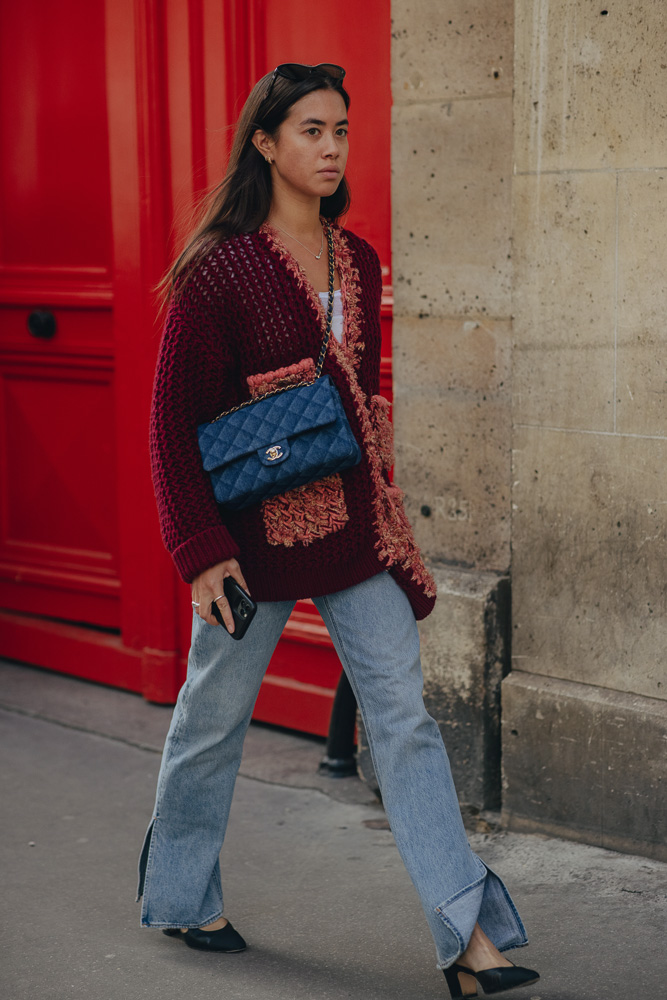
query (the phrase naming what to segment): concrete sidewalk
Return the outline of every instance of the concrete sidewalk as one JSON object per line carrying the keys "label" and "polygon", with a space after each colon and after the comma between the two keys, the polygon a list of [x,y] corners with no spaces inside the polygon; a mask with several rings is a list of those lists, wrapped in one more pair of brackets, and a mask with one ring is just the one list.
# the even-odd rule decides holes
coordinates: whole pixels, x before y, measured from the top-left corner
{"label": "concrete sidewalk", "polygon": [[[251,945],[243,955],[217,956],[198,953],[159,933],[140,929],[134,896],[137,855],[152,807],[161,748],[171,711],[142,701],[139,697],[11,663],[0,663],[0,737],[3,755],[1,833],[3,917],[0,995],[4,1000],[132,1000],[149,997],[158,1000],[315,1000],[434,1000],[448,996],[443,976],[435,970],[433,946],[423,914],[374,797],[356,778],[334,781],[315,775],[323,743],[259,726],[251,726],[222,858],[227,913]],[[667,976],[665,951],[667,865],[554,839],[498,832],[470,834],[474,850],[502,875],[516,899],[532,943],[510,957],[542,971],[542,982],[515,995],[530,1000],[617,1000],[637,997],[665,1000]]]}

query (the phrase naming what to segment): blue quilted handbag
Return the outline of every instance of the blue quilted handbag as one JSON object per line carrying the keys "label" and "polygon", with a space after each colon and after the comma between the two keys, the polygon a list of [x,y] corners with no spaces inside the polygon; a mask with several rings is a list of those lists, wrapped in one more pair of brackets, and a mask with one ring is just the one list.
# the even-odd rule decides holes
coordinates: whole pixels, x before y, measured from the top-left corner
{"label": "blue quilted handbag", "polygon": [[319,357],[314,381],[272,391],[256,399],[248,401],[198,427],[198,440],[204,468],[209,473],[216,501],[229,511],[243,509],[270,497],[318,480],[356,465],[361,461],[361,451],[349,425],[339,394],[330,376],[321,374],[331,331],[334,275],[333,238],[328,227],[329,263],[329,296],[325,337]]}

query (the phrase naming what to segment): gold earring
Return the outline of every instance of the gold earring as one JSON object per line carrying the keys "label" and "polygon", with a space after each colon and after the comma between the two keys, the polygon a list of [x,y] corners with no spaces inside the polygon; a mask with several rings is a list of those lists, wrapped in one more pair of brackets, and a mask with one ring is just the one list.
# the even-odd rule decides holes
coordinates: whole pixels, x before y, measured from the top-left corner
{"label": "gold earring", "polygon": [[272,164],[272,160],[270,156],[267,155],[265,158],[266,162],[270,165]]}

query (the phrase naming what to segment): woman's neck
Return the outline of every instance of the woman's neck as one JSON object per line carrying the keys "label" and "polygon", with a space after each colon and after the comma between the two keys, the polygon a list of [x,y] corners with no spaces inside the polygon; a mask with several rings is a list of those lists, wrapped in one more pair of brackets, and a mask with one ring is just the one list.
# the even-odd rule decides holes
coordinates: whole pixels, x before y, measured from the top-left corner
{"label": "woman's neck", "polygon": [[320,210],[320,199],[315,199],[304,202],[293,199],[274,197],[267,219],[268,223],[300,239],[318,240],[321,233]]}

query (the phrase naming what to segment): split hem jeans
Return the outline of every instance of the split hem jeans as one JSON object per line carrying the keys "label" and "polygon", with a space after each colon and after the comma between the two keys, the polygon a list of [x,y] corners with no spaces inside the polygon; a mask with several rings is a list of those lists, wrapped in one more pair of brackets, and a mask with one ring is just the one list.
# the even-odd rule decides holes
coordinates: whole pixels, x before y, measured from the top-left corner
{"label": "split hem jeans", "polygon": [[[387,572],[382,572],[359,584],[313,600],[327,627],[354,692],[361,711],[385,809],[398,850],[420,898],[436,947],[438,969],[451,965],[466,948],[476,921],[500,951],[527,944],[525,930],[504,883],[473,853],[467,841],[446,751],[437,725],[424,709],[418,628],[407,596]],[[164,748],[153,815],[140,853],[138,899],[142,898],[141,925],[156,928],[196,928],[213,922],[224,913],[219,859],[246,732],[263,677],[295,601],[262,602],[243,641],[234,641],[223,626],[210,626],[195,614],[186,681],[180,692]]]}

